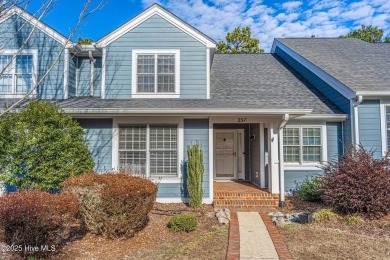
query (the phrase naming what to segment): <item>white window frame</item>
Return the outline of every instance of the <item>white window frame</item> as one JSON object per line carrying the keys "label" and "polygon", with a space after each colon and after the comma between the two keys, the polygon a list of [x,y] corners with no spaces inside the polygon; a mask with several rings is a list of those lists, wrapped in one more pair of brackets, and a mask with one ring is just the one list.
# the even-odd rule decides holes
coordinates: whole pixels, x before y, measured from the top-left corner
{"label": "white window frame", "polygon": [[148,125],[147,130],[147,153],[149,152],[149,125],[177,125],[178,132],[177,149],[177,153],[178,157],[177,162],[177,175],[173,176],[162,176],[160,181],[158,175],[157,177],[150,176],[149,168],[149,157],[147,154],[146,171],[147,178],[151,177],[152,181],[159,181],[162,183],[182,183],[182,168],[184,157],[184,128],[183,130],[184,119],[175,117],[176,118],[149,117],[139,118],[141,117],[113,117],[113,129],[112,152],[112,167],[116,170],[119,166],[119,125]]}
{"label": "white window frame", "polygon": [[[180,50],[162,49],[146,49],[142,50],[138,49],[133,49],[132,52],[132,97],[137,98],[180,98]],[[138,55],[161,55],[166,54],[166,55],[170,54],[175,56],[175,93],[137,93],[137,59]],[[155,78],[155,88],[157,85],[157,78]],[[157,66],[154,70],[157,71]]]}
{"label": "white window frame", "polygon": [[[286,170],[302,169],[302,167],[307,167],[311,169],[309,170],[318,170],[318,166],[319,167],[325,162],[327,162],[327,140],[326,123],[325,123],[321,125],[315,124],[317,125],[301,125],[303,124],[296,125],[294,124],[285,126],[285,128],[298,128],[299,130],[299,162],[295,163],[285,163],[284,161],[284,157],[282,158],[281,159],[284,166]],[[319,128],[321,132],[321,153],[320,158],[321,158],[320,162],[316,163],[310,162],[303,162],[303,128]],[[283,146],[284,148],[284,144],[283,142]]]}
{"label": "white window frame", "polygon": [[388,140],[390,137],[390,136],[387,135],[387,123],[386,110],[389,106],[390,108],[390,100],[388,99],[381,99],[380,102],[380,111],[381,121],[380,119],[381,127],[381,132],[382,150],[382,154],[383,156],[387,153],[388,149]]}
{"label": "white window frame", "polygon": [[[14,64],[9,66],[15,66],[15,70],[16,68],[16,59],[15,55],[32,55],[33,57],[32,80],[32,87],[36,86],[37,79],[38,57],[38,50],[34,49],[29,50],[7,49],[6,50],[2,50],[0,51],[0,55],[13,55],[13,59],[12,63]],[[0,98],[20,98],[24,97],[27,93],[18,93],[16,92],[16,88],[15,73],[13,73],[12,93],[7,94],[3,93],[0,94]],[[35,89],[32,94],[35,95],[37,94],[37,89]]]}

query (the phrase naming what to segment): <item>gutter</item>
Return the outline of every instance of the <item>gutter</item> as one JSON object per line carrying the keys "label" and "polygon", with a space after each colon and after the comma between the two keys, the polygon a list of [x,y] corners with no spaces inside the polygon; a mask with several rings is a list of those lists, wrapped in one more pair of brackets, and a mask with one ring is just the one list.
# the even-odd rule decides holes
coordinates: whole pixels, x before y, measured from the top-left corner
{"label": "gutter", "polygon": [[285,196],[284,189],[285,191],[284,176],[284,169],[283,160],[284,162],[283,153],[283,129],[289,120],[290,119],[290,115],[289,114],[285,114],[281,123],[280,123],[278,131],[279,131],[279,136],[278,140],[279,148],[278,154],[279,166],[279,186],[280,194],[279,207],[284,207],[285,205]]}
{"label": "gutter", "polygon": [[351,112],[353,123],[353,136],[354,144],[357,145],[360,143],[359,132],[358,112],[358,106],[362,103],[363,99],[363,97],[362,95],[358,95],[354,100],[351,100]]}
{"label": "gutter", "polygon": [[309,109],[290,109],[282,110],[260,109],[209,109],[177,108],[159,108],[161,109],[149,108],[142,109],[134,108],[62,108],[66,113],[73,114],[101,114],[106,115],[110,114],[118,116],[123,115],[134,115],[139,114],[143,115],[148,114],[176,114],[180,115],[185,114],[191,114],[208,115],[212,114],[219,115],[242,115],[283,115],[287,114],[304,115],[308,114],[313,110]]}
{"label": "gutter", "polygon": [[94,97],[94,73],[95,63],[96,61],[93,57],[92,50],[91,50],[87,53],[89,53],[90,65],[91,65],[90,76],[90,96]]}

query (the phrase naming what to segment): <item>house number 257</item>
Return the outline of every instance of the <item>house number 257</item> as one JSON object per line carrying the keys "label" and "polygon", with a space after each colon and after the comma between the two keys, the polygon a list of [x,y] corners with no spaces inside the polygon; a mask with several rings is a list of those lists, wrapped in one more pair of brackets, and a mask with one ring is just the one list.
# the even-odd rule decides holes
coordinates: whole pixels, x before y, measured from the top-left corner
{"label": "house number 257", "polygon": [[237,122],[246,122],[247,118],[238,118]]}

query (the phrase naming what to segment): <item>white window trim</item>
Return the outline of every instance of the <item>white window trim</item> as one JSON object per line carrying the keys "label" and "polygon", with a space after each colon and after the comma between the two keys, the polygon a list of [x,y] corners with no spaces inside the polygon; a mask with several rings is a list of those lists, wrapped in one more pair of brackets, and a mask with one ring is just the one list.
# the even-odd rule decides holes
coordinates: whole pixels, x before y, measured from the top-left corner
{"label": "white window trim", "polygon": [[[183,118],[175,118],[147,117],[140,118],[138,117],[113,117],[113,128],[112,151],[112,168],[118,169],[119,165],[119,125],[126,124],[133,125],[143,125],[166,124],[173,125],[173,124],[178,126],[178,138],[177,142],[178,148],[178,163],[177,167],[178,175],[170,177],[161,177],[160,183],[182,183],[182,167],[184,160],[184,122]],[[147,176],[149,176],[149,163],[147,160]],[[156,178],[151,178],[152,180],[157,182],[160,179]],[[149,137],[146,139],[149,140]]]}
{"label": "white window trim", "polygon": [[[35,86],[37,79],[38,58],[38,50],[36,49],[23,50],[13,49],[6,49],[0,51],[0,55],[33,55],[33,66],[32,81],[32,85],[31,87]],[[6,94],[0,94],[0,98],[20,98],[24,97],[27,93],[20,93],[12,92],[14,93]],[[35,89],[32,94],[32,95],[36,95],[37,93],[37,89]],[[13,87],[13,92],[14,90],[14,85]]]}
{"label": "white window trim", "polygon": [[[286,163],[284,162],[284,158],[282,158],[284,167],[285,167],[285,170],[293,170],[297,169],[302,170],[302,169],[309,170],[319,170],[319,167],[323,166],[323,163],[327,162],[327,138],[326,123],[325,123],[321,125],[301,125],[303,124],[296,125],[294,124],[285,126],[285,128],[299,128],[299,132],[300,142],[299,146],[300,148],[300,162],[298,163]],[[302,162],[302,155],[303,157],[302,150],[303,144],[302,133],[302,129],[305,128],[320,128],[321,130],[321,162],[319,163],[306,163]],[[282,146],[284,147],[284,142]]]}
{"label": "white window trim", "polygon": [[[180,50],[156,49],[132,49],[132,85],[131,89],[133,98],[180,98]],[[137,93],[137,55],[139,54],[148,54],[152,55],[165,54],[171,54],[175,55],[175,93]]]}

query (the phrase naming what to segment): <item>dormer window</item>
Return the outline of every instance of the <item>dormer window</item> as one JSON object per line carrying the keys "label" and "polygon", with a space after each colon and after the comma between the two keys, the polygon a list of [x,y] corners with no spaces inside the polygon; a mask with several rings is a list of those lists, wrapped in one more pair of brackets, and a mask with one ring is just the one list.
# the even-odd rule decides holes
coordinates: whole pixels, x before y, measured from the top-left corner
{"label": "dormer window", "polygon": [[3,50],[0,55],[0,97],[15,97],[22,96],[30,91],[35,83],[36,79],[36,66],[37,52],[33,50],[26,50],[18,52],[17,50]]}
{"label": "dormer window", "polygon": [[133,50],[132,55],[133,55],[132,74],[132,95],[137,98],[180,98],[180,86],[179,88],[180,80],[180,50]]}

